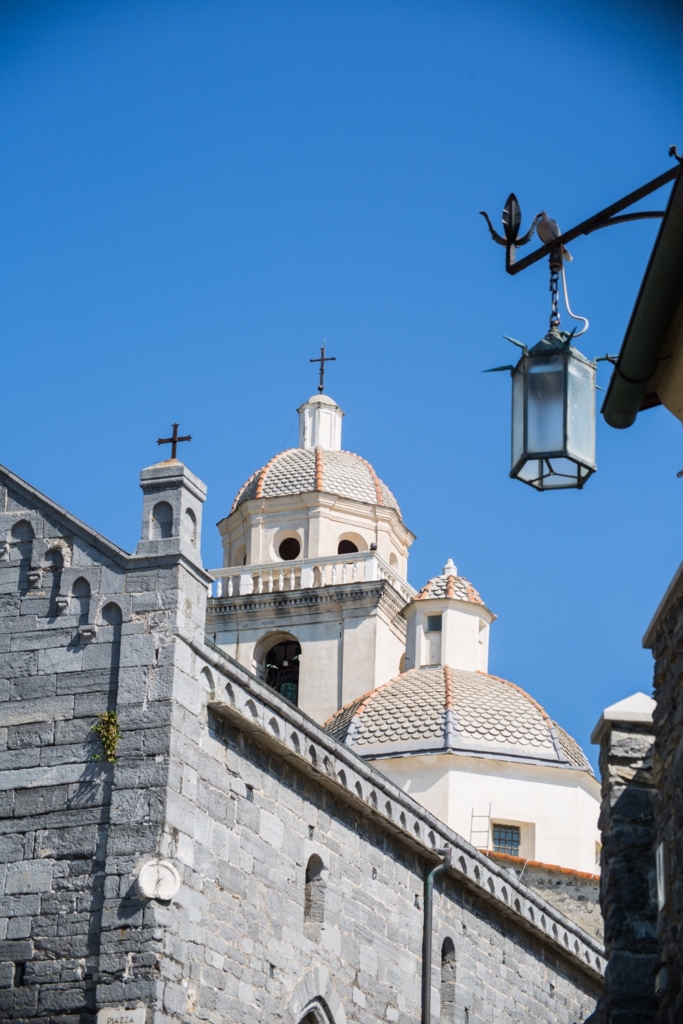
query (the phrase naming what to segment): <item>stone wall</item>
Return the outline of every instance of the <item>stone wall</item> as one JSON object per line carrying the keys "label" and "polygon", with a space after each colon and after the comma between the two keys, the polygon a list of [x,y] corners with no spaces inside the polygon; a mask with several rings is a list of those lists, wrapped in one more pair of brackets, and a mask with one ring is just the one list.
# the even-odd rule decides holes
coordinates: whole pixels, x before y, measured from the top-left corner
{"label": "stone wall", "polygon": [[[0,1015],[15,1020],[91,1020],[97,1008],[97,984],[108,969],[111,946],[115,947],[114,973],[120,974],[126,935],[145,907],[130,894],[131,863],[157,848],[164,819],[173,688],[177,685],[175,663],[179,632],[192,639],[202,622],[208,576],[179,556],[132,558],[7,472],[0,474]],[[102,747],[92,728],[104,711],[116,711],[122,733],[116,765],[101,759]],[[112,889],[117,894],[114,914],[103,902]],[[138,930],[136,947],[148,937]],[[155,989],[140,989],[150,1001]]]}
{"label": "stone wall", "polygon": [[652,648],[655,659],[654,693],[656,697],[654,774],[658,792],[656,811],[656,830],[655,847],[662,843],[665,893],[665,902],[659,914],[658,927],[660,968],[657,979],[659,994],[658,1024],[676,1024],[683,1019],[683,706],[683,601],[679,584],[656,619],[647,642]]}
{"label": "stone wall", "polygon": [[592,1021],[596,1024],[654,1024],[656,1008],[654,976],[657,962],[654,827],[655,788],[652,768],[653,752],[652,700],[642,693],[606,709],[593,735],[593,742],[600,742],[600,766],[603,796],[600,819],[603,841],[601,857],[601,904],[605,927],[605,945],[608,958],[604,992]]}
{"label": "stone wall", "polygon": [[604,934],[604,926],[599,902],[600,894],[600,876],[576,871],[508,855],[492,853],[488,855],[497,863],[513,871],[518,878],[538,893],[553,906],[581,927],[589,934],[602,942]]}
{"label": "stone wall", "polygon": [[[437,860],[429,851],[448,843],[455,847],[454,869],[436,894],[432,1007],[439,1015],[439,954],[447,937],[456,947],[454,1022],[581,1021],[589,1014],[601,986],[601,947],[537,895],[449,830],[380,774],[268,690],[233,667],[226,679],[219,655],[212,662],[216,696],[209,701],[207,731],[196,730],[195,716],[186,711],[175,723],[180,733],[176,748],[187,767],[175,773],[176,794],[169,798],[169,844],[165,852],[183,863],[182,914],[169,920],[162,971],[169,979],[168,1011],[225,1020],[298,1022],[305,1008],[296,978],[312,978],[322,968],[327,992],[314,992],[313,980],[305,989],[310,999],[319,996],[337,1006],[333,1020],[417,1022],[419,1016],[422,886],[425,869]],[[304,920],[306,866],[313,855],[324,863],[325,908],[321,927],[311,930]],[[211,807],[228,798],[229,827],[216,832]],[[193,981],[183,981],[183,964],[192,963]],[[204,969],[208,947],[213,970]]]}

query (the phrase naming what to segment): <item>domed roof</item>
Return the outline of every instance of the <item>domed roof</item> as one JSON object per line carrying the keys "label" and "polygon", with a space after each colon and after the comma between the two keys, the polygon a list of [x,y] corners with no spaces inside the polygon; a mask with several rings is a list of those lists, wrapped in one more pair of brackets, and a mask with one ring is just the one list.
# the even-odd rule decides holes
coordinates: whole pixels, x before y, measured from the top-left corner
{"label": "domed roof", "polygon": [[391,491],[379,478],[371,465],[357,454],[340,450],[332,450],[318,446],[314,448],[292,448],[280,452],[249,478],[237,494],[232,507],[231,513],[244,501],[254,498],[262,498],[319,491],[333,494],[370,504],[393,508],[400,514],[399,505]]}
{"label": "domed roof", "polygon": [[410,670],[345,706],[325,723],[326,730],[365,758],[444,752],[506,760],[548,764],[593,772],[579,745],[551,719],[541,706],[515,684],[485,673],[453,669],[440,665]]}
{"label": "domed roof", "polygon": [[430,579],[416,595],[415,600],[450,598],[467,602],[476,603],[484,606],[484,602],[478,592],[466,578],[457,575],[457,568],[450,558],[443,569],[443,573]]}

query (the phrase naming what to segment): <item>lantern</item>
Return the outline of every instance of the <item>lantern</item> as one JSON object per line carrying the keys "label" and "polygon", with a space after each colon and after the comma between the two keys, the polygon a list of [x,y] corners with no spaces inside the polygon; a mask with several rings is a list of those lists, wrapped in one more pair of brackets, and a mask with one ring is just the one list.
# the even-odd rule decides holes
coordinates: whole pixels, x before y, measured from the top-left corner
{"label": "lantern", "polygon": [[513,387],[512,402],[512,465],[510,476],[541,490],[581,488],[595,469],[595,385],[596,363],[590,361],[571,345],[572,334],[561,332],[555,324],[540,342],[524,353],[512,372]]}

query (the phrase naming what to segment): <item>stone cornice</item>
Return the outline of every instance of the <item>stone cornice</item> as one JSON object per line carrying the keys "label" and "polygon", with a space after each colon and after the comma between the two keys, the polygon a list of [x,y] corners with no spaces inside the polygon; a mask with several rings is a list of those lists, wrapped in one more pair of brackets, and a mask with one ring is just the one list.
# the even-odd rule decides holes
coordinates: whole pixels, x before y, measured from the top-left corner
{"label": "stone cornice", "polygon": [[379,605],[385,607],[392,620],[400,615],[405,603],[387,580],[378,580],[374,581],[329,585],[321,587],[228,597],[210,598],[207,603],[207,615],[212,616],[287,608],[301,608],[338,603],[343,604]]}
{"label": "stone cornice", "polygon": [[378,771],[332,737],[299,709],[284,699],[208,641],[204,647],[190,643],[194,652],[220,675],[222,681],[208,704],[215,714],[229,721],[260,745],[274,751],[299,772],[310,777],[355,811],[373,820],[375,824],[430,863],[436,863],[438,849],[448,845],[453,848],[453,864],[449,873],[474,896],[489,905],[595,980],[601,980],[605,970],[605,953],[600,943],[501,867],[474,848]]}

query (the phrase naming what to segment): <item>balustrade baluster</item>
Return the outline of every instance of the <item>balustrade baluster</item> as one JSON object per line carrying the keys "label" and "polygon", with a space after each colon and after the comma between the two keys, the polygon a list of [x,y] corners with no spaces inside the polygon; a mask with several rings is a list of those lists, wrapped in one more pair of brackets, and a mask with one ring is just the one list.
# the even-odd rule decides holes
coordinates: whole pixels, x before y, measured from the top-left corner
{"label": "balustrade baluster", "polygon": [[358,562],[354,561],[352,565],[352,582],[356,582],[358,573]]}
{"label": "balustrade baluster", "polygon": [[281,593],[284,589],[284,573],[282,568],[280,568],[278,576],[278,589]]}
{"label": "balustrade baluster", "polygon": [[347,578],[347,564],[345,561],[342,565],[342,578],[341,582],[346,584]]}

